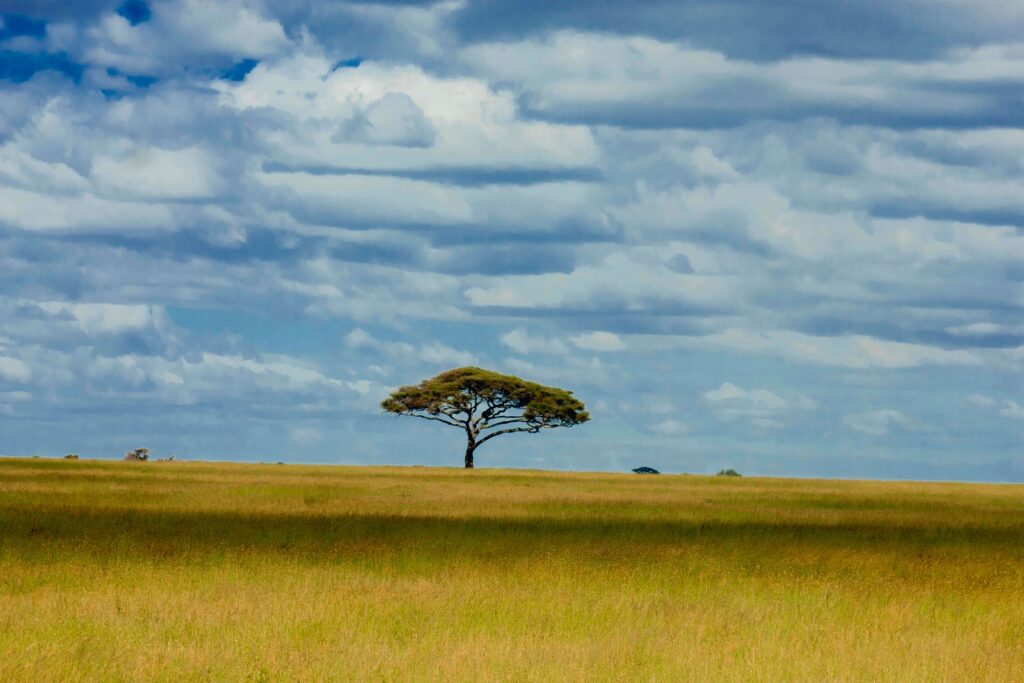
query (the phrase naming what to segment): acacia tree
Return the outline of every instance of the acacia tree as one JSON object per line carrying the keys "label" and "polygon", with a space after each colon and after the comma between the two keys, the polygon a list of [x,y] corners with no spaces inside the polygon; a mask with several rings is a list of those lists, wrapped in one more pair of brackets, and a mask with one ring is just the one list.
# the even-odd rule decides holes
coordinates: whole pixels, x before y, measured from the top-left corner
{"label": "acacia tree", "polygon": [[417,385],[400,387],[380,404],[385,411],[438,422],[464,430],[467,438],[465,468],[474,468],[474,453],[481,445],[498,436],[518,432],[536,433],[543,429],[574,426],[590,420],[584,404],[572,395],[571,391],[543,385],[476,367],[463,367],[446,371]]}

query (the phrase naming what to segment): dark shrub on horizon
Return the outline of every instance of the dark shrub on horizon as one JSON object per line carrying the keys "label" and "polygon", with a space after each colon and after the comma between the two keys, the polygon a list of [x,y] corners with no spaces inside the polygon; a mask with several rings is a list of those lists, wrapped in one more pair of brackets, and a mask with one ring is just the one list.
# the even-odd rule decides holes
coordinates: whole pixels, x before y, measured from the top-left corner
{"label": "dark shrub on horizon", "polygon": [[138,448],[126,452],[124,460],[129,461],[148,461],[150,454],[149,448]]}

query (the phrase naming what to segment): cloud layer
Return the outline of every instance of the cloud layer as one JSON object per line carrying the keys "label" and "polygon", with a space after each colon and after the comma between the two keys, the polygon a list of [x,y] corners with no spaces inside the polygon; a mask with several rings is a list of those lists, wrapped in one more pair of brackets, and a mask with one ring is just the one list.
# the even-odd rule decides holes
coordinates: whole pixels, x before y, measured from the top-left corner
{"label": "cloud layer", "polygon": [[449,462],[453,447],[445,435],[381,416],[375,405],[387,390],[454,365],[483,364],[572,388],[593,408],[594,422],[570,433],[492,446],[493,464],[598,469],[653,465],[664,471],[715,471],[729,465],[754,473],[985,479],[1024,479],[1020,398],[1024,371],[1024,42],[1024,13],[1004,2],[858,0],[809,11],[805,3],[704,2],[526,3],[512,17],[493,2],[394,4],[178,0],[171,2],[7,3],[0,30],[0,274],[0,452],[118,454],[137,441],[182,455],[357,462]]}

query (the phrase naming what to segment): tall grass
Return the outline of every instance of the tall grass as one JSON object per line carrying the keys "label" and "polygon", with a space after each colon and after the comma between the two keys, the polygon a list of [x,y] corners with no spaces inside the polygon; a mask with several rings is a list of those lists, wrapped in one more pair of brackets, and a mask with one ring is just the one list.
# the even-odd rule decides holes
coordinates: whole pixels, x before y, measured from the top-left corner
{"label": "tall grass", "polygon": [[782,480],[402,468],[349,468],[168,462],[136,463],[0,459],[0,681],[188,680],[763,681],[1024,681],[1024,487],[1011,486]]}

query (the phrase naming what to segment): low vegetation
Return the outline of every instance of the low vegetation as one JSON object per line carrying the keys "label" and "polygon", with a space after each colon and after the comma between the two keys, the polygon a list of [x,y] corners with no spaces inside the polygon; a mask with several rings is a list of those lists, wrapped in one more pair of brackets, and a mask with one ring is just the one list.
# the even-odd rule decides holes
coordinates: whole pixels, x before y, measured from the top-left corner
{"label": "low vegetation", "polygon": [[124,460],[129,461],[148,461],[150,456],[150,452],[148,448],[137,448],[125,452]]}
{"label": "low vegetation", "polygon": [[152,462],[145,468],[126,462],[0,459],[0,680],[76,680],[699,681],[1024,681],[1024,488],[1017,486],[778,480],[743,477],[655,476],[419,468],[364,468]]}

